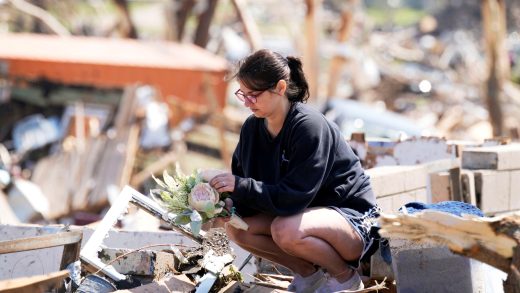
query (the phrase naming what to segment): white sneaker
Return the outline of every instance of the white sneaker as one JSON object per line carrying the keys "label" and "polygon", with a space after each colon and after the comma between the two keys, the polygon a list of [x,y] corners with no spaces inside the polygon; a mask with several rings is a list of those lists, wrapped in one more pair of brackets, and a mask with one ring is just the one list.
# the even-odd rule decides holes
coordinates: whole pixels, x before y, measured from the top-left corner
{"label": "white sneaker", "polygon": [[295,272],[294,277],[287,289],[287,291],[300,293],[305,292],[313,292],[317,284],[321,284],[320,280],[325,280],[325,275],[323,270],[319,269],[310,276],[304,277],[296,273]]}
{"label": "white sneaker", "polygon": [[340,292],[344,292],[355,291],[364,289],[364,285],[357,271],[354,271],[353,275],[350,279],[343,283],[339,283],[336,279],[330,276],[327,277],[327,281],[321,286],[317,288],[316,293],[325,293]]}

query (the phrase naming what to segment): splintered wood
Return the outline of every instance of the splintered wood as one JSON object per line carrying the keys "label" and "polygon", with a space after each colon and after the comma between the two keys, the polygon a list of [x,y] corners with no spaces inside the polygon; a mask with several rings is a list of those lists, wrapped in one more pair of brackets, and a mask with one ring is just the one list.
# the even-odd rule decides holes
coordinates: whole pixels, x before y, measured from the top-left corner
{"label": "splintered wood", "polygon": [[407,239],[422,242],[431,242],[447,246],[452,252],[473,258],[493,266],[509,274],[508,278],[504,284],[505,292],[520,292],[520,274],[518,273],[520,266],[520,213],[491,218],[486,218],[469,215],[464,215],[460,217],[444,212],[428,210],[413,214],[402,214],[396,215],[382,214],[380,218],[381,232],[382,237],[397,239]]}

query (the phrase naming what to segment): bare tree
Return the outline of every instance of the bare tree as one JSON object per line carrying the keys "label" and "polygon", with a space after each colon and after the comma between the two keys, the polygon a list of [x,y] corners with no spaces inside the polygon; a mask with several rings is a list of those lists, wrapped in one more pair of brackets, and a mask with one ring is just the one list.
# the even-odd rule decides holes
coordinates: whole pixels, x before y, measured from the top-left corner
{"label": "bare tree", "polygon": [[194,44],[199,46],[205,48],[209,40],[209,30],[214,14],[217,4],[218,0],[206,0],[206,9],[199,15],[198,20],[198,24],[194,40]]}
{"label": "bare tree", "polygon": [[121,20],[118,25],[120,30],[123,37],[136,39],[138,38],[138,34],[135,26],[131,19],[130,12],[128,6],[128,4],[126,0],[113,0],[114,4],[115,4],[119,11],[121,16]]}
{"label": "bare tree", "polygon": [[504,129],[503,116],[500,99],[502,92],[504,81],[509,75],[509,62],[507,58],[507,52],[505,47],[506,27],[506,12],[504,0],[483,0],[481,3],[481,9],[483,24],[483,28],[489,73],[484,92],[494,136],[501,136],[505,134]]}

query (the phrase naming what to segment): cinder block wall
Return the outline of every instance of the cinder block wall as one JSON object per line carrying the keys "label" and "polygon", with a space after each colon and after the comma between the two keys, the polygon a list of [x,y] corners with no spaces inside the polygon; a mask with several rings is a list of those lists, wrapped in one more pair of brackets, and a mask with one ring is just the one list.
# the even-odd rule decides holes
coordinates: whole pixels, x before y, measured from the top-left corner
{"label": "cinder block wall", "polygon": [[505,145],[465,149],[462,153],[462,168],[473,174],[475,183],[475,191],[477,203],[486,215],[493,215],[520,210],[520,144]]}
{"label": "cinder block wall", "polygon": [[[365,170],[371,178],[371,183],[379,205],[384,212],[396,212],[403,205],[408,202],[417,201],[428,203],[450,200],[461,200],[477,206],[488,216],[520,210],[520,144],[467,148],[463,150],[460,159],[440,160],[412,166],[388,166],[376,167]],[[453,174],[449,172],[454,168],[460,168],[460,175],[454,179]],[[461,198],[453,197],[458,192]],[[458,191],[453,190],[458,187]]]}

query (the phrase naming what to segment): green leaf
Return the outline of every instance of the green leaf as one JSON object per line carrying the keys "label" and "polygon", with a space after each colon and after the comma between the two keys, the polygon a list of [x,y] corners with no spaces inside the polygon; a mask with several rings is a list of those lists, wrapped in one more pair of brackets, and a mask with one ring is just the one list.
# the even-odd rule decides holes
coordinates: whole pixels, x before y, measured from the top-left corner
{"label": "green leaf", "polygon": [[200,221],[192,221],[191,223],[190,221],[190,226],[192,233],[194,236],[198,236],[200,232],[202,224],[202,222]]}
{"label": "green leaf", "polygon": [[164,182],[157,178],[152,174],[152,177],[157,184],[161,187],[163,188],[167,188],[166,184]]}
{"label": "green leaf", "polygon": [[211,202],[207,202],[203,208],[203,210],[202,211],[207,214],[210,218],[214,215],[215,209],[215,205]]}
{"label": "green leaf", "polygon": [[190,215],[189,215],[180,214],[176,216],[174,220],[175,224],[181,225],[185,225],[186,224],[191,223]]}
{"label": "green leaf", "polygon": [[167,170],[164,170],[163,173],[163,179],[166,184],[169,188],[173,189],[173,190],[177,188],[177,183],[173,177],[168,174]]}
{"label": "green leaf", "polygon": [[175,176],[179,178],[184,177],[185,177],[185,176],[181,169],[179,162],[176,162],[175,167],[175,174],[176,174]]}

